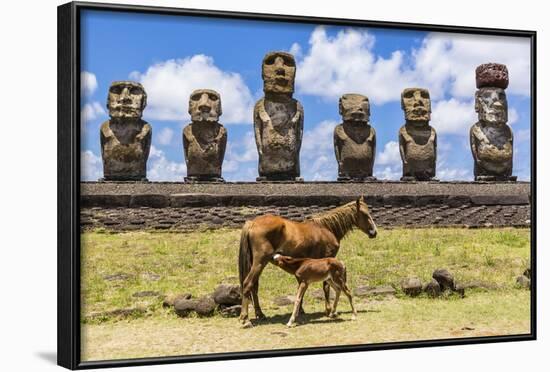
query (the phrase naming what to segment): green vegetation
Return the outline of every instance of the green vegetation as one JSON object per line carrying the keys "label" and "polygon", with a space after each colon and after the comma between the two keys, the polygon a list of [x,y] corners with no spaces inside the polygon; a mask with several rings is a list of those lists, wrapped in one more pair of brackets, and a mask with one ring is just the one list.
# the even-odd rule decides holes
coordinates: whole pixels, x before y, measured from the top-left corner
{"label": "green vegetation", "polygon": [[[528,266],[530,234],[528,229],[406,229],[380,230],[377,239],[371,239],[356,230],[344,240],[338,257],[347,264],[349,286],[392,284],[397,288],[404,277],[417,276],[424,282],[429,280],[434,269],[445,268],[452,272],[459,283],[475,282],[490,290],[480,289],[467,290],[465,299],[454,296],[436,299],[426,297],[408,298],[398,292],[398,297],[356,298],[359,315],[358,322],[349,322],[349,305],[344,298],[338,307],[343,314],[341,322],[322,317],[323,303],[310,294],[321,285],[314,285],[305,295],[306,323],[290,331],[284,327],[291,310],[290,306],[276,307],[271,300],[277,296],[295,294],[296,283],[293,277],[271,265],[265,269],[260,282],[260,299],[268,320],[250,330],[240,329],[237,320],[216,315],[210,318],[178,318],[171,309],[162,308],[163,296],[134,297],[135,292],[154,291],[164,295],[190,293],[196,297],[210,293],[221,282],[238,283],[237,260],[240,230],[222,230],[182,233],[133,232],[114,234],[99,231],[82,234],[82,302],[83,358],[89,360],[187,354],[214,352],[392,341],[525,333],[529,332],[529,292],[516,287],[515,278]],[[136,309],[123,314],[108,312],[118,309]]]}

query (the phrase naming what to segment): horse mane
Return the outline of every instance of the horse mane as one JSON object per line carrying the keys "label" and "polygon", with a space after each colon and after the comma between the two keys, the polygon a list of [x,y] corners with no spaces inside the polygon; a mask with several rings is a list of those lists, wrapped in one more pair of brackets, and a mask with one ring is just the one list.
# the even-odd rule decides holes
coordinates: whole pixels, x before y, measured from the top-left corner
{"label": "horse mane", "polygon": [[356,202],[353,201],[346,204],[328,211],[311,216],[311,217],[307,220],[324,227],[331,231],[339,241],[349,232],[357,226]]}

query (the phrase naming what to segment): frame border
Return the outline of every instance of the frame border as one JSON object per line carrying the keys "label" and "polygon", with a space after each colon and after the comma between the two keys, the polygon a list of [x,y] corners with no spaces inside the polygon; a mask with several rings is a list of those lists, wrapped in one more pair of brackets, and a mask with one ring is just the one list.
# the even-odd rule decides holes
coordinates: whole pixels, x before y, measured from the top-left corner
{"label": "frame border", "polygon": [[[536,31],[443,25],[349,19],[211,10],[86,2],[72,2],[58,6],[58,91],[57,95],[58,129],[58,178],[57,195],[58,199],[57,280],[58,291],[57,336],[57,364],[69,369],[81,369],[132,366],[271,357],[410,348],[537,340],[536,287],[537,268],[536,253],[536,45]],[[195,355],[95,361],[82,362],[80,358],[81,348],[80,310],[80,237],[79,232],[80,186],[80,21],[81,10],[92,10],[116,12],[266,21],[292,23],[369,27],[386,29],[409,30],[499,36],[529,37],[531,41],[531,243],[531,334],[426,340],[274,350],[220,353]]]}

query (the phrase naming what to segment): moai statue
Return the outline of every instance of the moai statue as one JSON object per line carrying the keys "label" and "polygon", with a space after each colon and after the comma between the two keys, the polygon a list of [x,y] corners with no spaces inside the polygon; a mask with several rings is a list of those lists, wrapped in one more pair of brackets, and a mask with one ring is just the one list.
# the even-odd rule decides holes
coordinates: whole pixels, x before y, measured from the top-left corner
{"label": "moai statue", "polygon": [[437,138],[435,129],[429,125],[431,114],[431,105],[429,93],[427,89],[419,88],[407,88],[402,92],[401,99],[401,105],[405,115],[405,124],[399,129],[399,143],[400,153],[403,164],[403,175],[400,181],[436,181],[435,177],[436,173],[436,160]]}
{"label": "moai statue", "polygon": [[505,91],[509,82],[508,71],[505,65],[493,63],[479,65],[476,69],[476,85],[478,89],[475,94],[475,110],[478,114],[478,122],[471,127],[470,134],[470,141],[471,149],[474,160],[474,175],[476,181],[516,181],[517,177],[512,176],[513,150],[513,136],[511,128],[507,125],[508,115],[508,107]]}
{"label": "moai statue", "polygon": [[222,113],[222,109],[220,96],[217,92],[207,89],[197,89],[191,95],[189,101],[189,112],[192,122],[183,129],[183,142],[187,171],[186,182],[202,181],[211,182],[224,182],[221,175],[223,162],[227,141],[227,131],[218,121]]}
{"label": "moai statue", "polygon": [[150,150],[152,133],[152,128],[148,123],[141,119],[147,100],[146,92],[141,84],[130,81],[116,81],[110,85],[107,102],[110,119],[102,124],[100,130],[101,151],[102,155],[105,181],[147,181],[146,174],[146,165]]}
{"label": "moai statue", "polygon": [[264,97],[257,102],[254,108],[254,120],[255,136],[259,157],[259,174],[258,181],[274,181],[281,180],[302,181],[300,174],[299,155],[302,139],[304,115],[302,105],[293,97],[296,68],[295,59],[291,54],[284,52],[269,52],[264,58],[262,64],[262,78],[264,82]]}
{"label": "moai statue", "polygon": [[370,105],[367,97],[359,94],[344,94],[339,101],[339,112],[343,119],[343,123],[336,126],[334,130],[334,147],[337,163],[338,161],[338,181],[370,181],[375,179],[372,175],[376,149],[376,134],[369,121],[370,117]]}

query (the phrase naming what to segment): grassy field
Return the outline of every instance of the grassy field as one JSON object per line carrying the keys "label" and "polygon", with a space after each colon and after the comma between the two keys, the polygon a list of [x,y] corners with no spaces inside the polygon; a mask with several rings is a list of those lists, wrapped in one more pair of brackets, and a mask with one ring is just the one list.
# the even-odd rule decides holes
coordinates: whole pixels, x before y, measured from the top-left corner
{"label": "grassy field", "polygon": [[[190,293],[197,297],[210,293],[221,282],[238,284],[237,260],[240,230],[221,230],[187,233],[160,233],[136,232],[115,234],[96,232],[82,233],[82,360],[94,360],[192,354],[216,352],[350,344],[427,339],[529,333],[530,304],[528,291],[516,287],[514,278],[523,272],[529,261],[529,229],[395,229],[379,231],[377,239],[369,239],[361,232],[353,232],[344,240],[338,257],[346,262],[349,286],[392,284],[397,288],[404,277],[417,276],[424,282],[430,279],[434,268],[448,268],[459,283],[476,283],[488,289],[474,289],[467,291],[464,299],[455,296],[433,299],[424,296],[409,298],[398,292],[396,296],[373,298],[356,298],[359,315],[357,322],[351,322],[347,300],[342,299],[339,309],[343,314],[335,321],[323,316],[324,303],[312,297],[310,292],[320,286],[313,286],[306,294],[304,306],[308,314],[299,327],[288,329],[284,326],[290,314],[291,306],[278,307],[272,301],[277,295],[295,295],[296,281],[291,276],[270,264],[263,273],[260,284],[260,299],[268,319],[251,329],[241,329],[237,320],[216,315],[209,318],[178,318],[171,309],[162,308],[163,295]],[[158,296],[134,297],[135,292],[158,291]],[[127,314],[108,313],[120,309],[137,309]]]}

